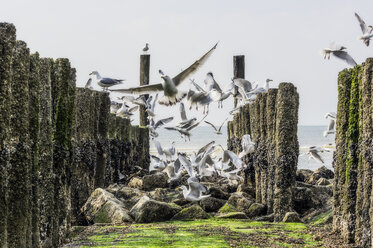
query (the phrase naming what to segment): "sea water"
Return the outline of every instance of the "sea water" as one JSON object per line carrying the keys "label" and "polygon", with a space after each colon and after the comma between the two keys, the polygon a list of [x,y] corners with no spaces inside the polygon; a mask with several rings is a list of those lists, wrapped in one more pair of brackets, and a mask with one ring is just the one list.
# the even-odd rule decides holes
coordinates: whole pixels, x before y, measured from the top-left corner
{"label": "sea water", "polygon": [[[322,132],[328,128],[325,126],[298,126],[298,133],[299,149],[300,155],[298,161],[298,169],[309,169],[314,170],[323,165],[332,170],[332,165],[334,148],[329,152],[320,153],[320,155],[324,161],[324,164],[321,163],[313,159],[309,159],[309,155],[305,155],[309,146],[320,146],[335,147],[334,138],[335,140],[335,135],[329,135],[325,138]],[[176,150],[180,152],[184,152],[188,153],[194,151],[198,151],[201,147],[214,140],[216,144],[221,144],[225,149],[227,146],[227,126],[222,126],[222,135],[216,135],[211,126],[199,126],[191,131],[190,141],[185,141],[178,132],[168,130],[161,128],[156,131],[160,134],[156,139],[161,143],[162,147],[171,147],[172,141],[174,141]],[[150,153],[155,155],[157,154],[154,142],[150,141]]]}

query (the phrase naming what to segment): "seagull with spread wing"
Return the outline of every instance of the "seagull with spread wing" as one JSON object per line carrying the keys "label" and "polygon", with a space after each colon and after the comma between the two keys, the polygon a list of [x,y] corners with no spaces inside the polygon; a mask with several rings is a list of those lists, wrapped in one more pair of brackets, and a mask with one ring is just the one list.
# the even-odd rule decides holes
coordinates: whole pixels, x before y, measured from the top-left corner
{"label": "seagull with spread wing", "polygon": [[222,135],[222,134],[221,130],[224,124],[227,120],[229,118],[226,118],[220,126],[218,129],[214,124],[213,124],[210,122],[206,121],[204,122],[212,126],[215,131],[216,134],[221,135]]}
{"label": "seagull with spread wing", "polygon": [[363,35],[358,38],[364,42],[366,46],[369,46],[370,40],[373,36],[372,31],[373,31],[373,27],[371,25],[367,26],[365,23],[357,13],[355,13],[355,15],[359,22],[361,29],[363,33]]}
{"label": "seagull with spread wing", "polygon": [[329,60],[331,54],[340,59],[343,60],[351,66],[353,66],[357,65],[357,64],[351,56],[345,51],[346,47],[334,44],[335,43],[331,43],[329,47],[322,50],[322,53],[324,57],[324,59],[328,58]]}
{"label": "seagull with spread wing", "polygon": [[217,46],[216,43],[213,48],[212,48],[205,54],[186,69],[180,73],[176,76],[172,78],[167,75],[165,75],[160,69],[159,72],[163,81],[162,83],[146,85],[138,87],[131,88],[125,89],[116,89],[111,91],[114,91],[123,93],[140,94],[144,94],[151,93],[159,91],[163,91],[164,96],[160,98],[159,103],[168,106],[173,105],[182,100],[186,96],[186,92],[180,92],[177,88],[185,79],[189,77],[199,69],[210,56]]}

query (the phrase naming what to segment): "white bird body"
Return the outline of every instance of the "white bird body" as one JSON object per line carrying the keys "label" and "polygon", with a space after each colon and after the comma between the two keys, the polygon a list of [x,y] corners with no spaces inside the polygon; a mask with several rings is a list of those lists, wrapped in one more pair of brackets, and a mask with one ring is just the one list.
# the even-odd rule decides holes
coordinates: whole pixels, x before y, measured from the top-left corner
{"label": "white bird body", "polygon": [[208,197],[210,197],[210,195],[203,195],[201,194],[207,191],[206,187],[201,184],[197,182],[191,182],[187,185],[189,185],[189,190],[186,186],[182,185],[181,187],[183,191],[183,195],[185,199],[192,202],[196,202]]}
{"label": "white bird body", "polygon": [[324,59],[330,59],[330,56],[331,54],[336,57],[342,60],[343,60],[351,66],[353,66],[357,65],[357,64],[351,56],[345,51],[346,47],[338,45],[334,44],[336,43],[331,43],[329,47],[322,50],[322,53],[324,57]]}
{"label": "white bird body", "polygon": [[138,106],[136,106],[131,108],[127,105],[124,102],[121,107],[116,113],[117,116],[123,118],[130,118],[130,116],[132,116],[135,111],[140,107]]}
{"label": "white bird body", "polygon": [[255,144],[256,143],[252,142],[251,137],[248,133],[241,138],[242,153],[241,151],[238,156],[240,158],[241,158],[245,156],[254,152],[255,152]]}
{"label": "white bird body", "polygon": [[96,83],[104,89],[102,90],[106,90],[110,87],[115,85],[122,84],[122,81],[125,81],[121,79],[116,79],[104,77],[101,77],[101,76],[98,71],[94,71],[89,74],[89,75],[93,75],[96,76]]}
{"label": "white bird body", "polygon": [[356,18],[357,18],[361,28],[363,35],[358,38],[364,42],[366,46],[369,46],[370,40],[373,36],[372,31],[373,31],[373,27],[371,26],[367,26],[360,16],[356,13],[355,14]]}

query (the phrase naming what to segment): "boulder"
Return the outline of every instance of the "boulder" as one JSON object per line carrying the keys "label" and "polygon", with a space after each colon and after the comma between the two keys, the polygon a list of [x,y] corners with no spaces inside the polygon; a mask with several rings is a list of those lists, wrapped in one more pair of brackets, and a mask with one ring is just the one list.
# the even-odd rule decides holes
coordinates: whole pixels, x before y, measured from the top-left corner
{"label": "boulder", "polygon": [[126,208],[127,209],[131,209],[143,196],[147,196],[149,194],[146,192],[138,189],[125,186],[119,187],[115,185],[110,185],[106,190],[115,195],[115,197],[122,201]]}
{"label": "boulder", "polygon": [[247,194],[243,192],[238,192],[240,193],[233,193],[228,200],[227,203],[236,208],[238,211],[243,212],[247,214],[249,214],[249,210],[250,206],[254,203],[254,201],[245,197],[245,195],[248,196]]}
{"label": "boulder", "polygon": [[296,173],[296,181],[303,182],[307,182],[313,173],[313,171],[308,169],[298,169]]}
{"label": "boulder", "polygon": [[211,197],[214,197],[220,199],[228,200],[230,196],[230,194],[226,192],[224,192],[221,188],[214,186],[211,187],[209,187],[209,195],[210,193]]}
{"label": "boulder", "polygon": [[215,212],[218,210],[225,204],[226,200],[218,199],[214,197],[209,197],[202,199],[199,203],[203,210],[204,210],[207,212]]}
{"label": "boulder", "polygon": [[182,220],[201,219],[207,219],[211,217],[210,215],[203,210],[200,206],[195,204],[189,207],[183,209],[174,216],[173,216],[172,220]]}
{"label": "boulder", "polygon": [[148,191],[153,190],[157,188],[166,188],[168,185],[168,178],[167,174],[163,173],[157,173],[155,174],[147,175],[142,178],[143,183],[142,186],[143,189]]}
{"label": "boulder", "polygon": [[217,215],[216,218],[223,219],[247,219],[247,217],[245,213],[241,212],[230,212],[232,213],[228,213]]}
{"label": "boulder", "polygon": [[218,213],[222,214],[225,213],[238,212],[238,210],[233,206],[228,203],[225,203],[218,211]]}
{"label": "boulder", "polygon": [[247,213],[248,217],[252,218],[255,217],[265,215],[267,210],[265,205],[258,203],[253,203],[247,211]]}
{"label": "boulder", "polygon": [[328,169],[324,166],[323,166],[315,170],[315,171],[306,182],[310,184],[316,184],[319,179],[322,178],[329,179],[333,179],[334,177],[334,172]]}
{"label": "boulder", "polygon": [[121,224],[127,222],[132,222],[133,220],[129,214],[129,211],[127,210],[122,202],[115,198],[115,196],[109,192],[101,188],[97,188],[90,196],[87,201],[81,209],[87,219],[88,223],[102,223]]}
{"label": "boulder", "polygon": [[256,195],[255,188],[253,188],[250,186],[244,184],[240,184],[237,189],[237,191],[238,193],[243,192],[250,196],[250,198],[255,199]]}
{"label": "boulder", "polygon": [[259,221],[272,222],[274,221],[274,215],[272,212],[272,214],[261,216],[255,218],[255,221]]}
{"label": "boulder", "polygon": [[297,182],[297,187],[295,187],[293,191],[294,209],[299,214],[303,215],[311,209],[316,209],[323,208],[329,204],[332,199],[333,190],[331,185],[325,186],[317,186],[309,184]]}
{"label": "boulder", "polygon": [[175,204],[171,203],[166,203],[153,200],[146,196],[144,196],[136,203],[130,211],[131,215],[134,217],[136,222],[141,223],[146,223],[170,220],[173,216],[181,210],[181,207]]}
{"label": "boulder", "polygon": [[323,186],[330,185],[331,184],[329,180],[325,178],[320,178],[316,183],[317,186]]}
{"label": "boulder", "polygon": [[165,201],[167,197],[168,192],[167,189],[163,188],[156,188],[156,189],[150,192],[149,193],[149,197],[152,199],[159,201]]}
{"label": "boulder", "polygon": [[140,189],[143,187],[143,180],[141,178],[137,177],[133,177],[128,183],[128,187]]}
{"label": "boulder", "polygon": [[299,213],[293,212],[287,212],[284,217],[283,220],[283,222],[287,222],[288,224],[288,222],[297,223],[302,222],[298,214]]}

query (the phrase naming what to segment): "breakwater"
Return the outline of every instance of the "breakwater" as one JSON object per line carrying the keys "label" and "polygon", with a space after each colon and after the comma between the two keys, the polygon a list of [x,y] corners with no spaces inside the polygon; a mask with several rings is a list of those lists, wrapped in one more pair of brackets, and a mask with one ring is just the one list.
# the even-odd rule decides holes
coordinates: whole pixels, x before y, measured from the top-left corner
{"label": "breakwater", "polygon": [[336,128],[337,132],[336,137],[336,151],[334,155],[334,169],[335,173],[334,194],[333,221],[333,229],[341,234],[345,242],[357,244],[360,247],[372,247],[372,238],[371,227],[373,224],[373,210],[371,201],[372,187],[372,169],[373,157],[372,136],[373,132],[372,125],[372,89],[373,67],[373,59],[369,57],[363,65],[358,65],[351,69],[346,69],[340,72],[338,78],[338,103]]}
{"label": "breakwater", "polygon": [[295,180],[299,150],[297,135],[299,96],[295,87],[290,83],[281,83],[277,89],[269,89],[267,93],[263,93],[259,94],[254,102],[241,107],[239,112],[234,117],[233,121],[228,123],[228,149],[237,153],[242,150],[241,143],[241,137],[245,134],[250,134],[252,139],[256,144],[256,149],[254,153],[243,158],[248,165],[248,167],[245,172],[245,182],[250,185],[254,186],[256,190],[256,202],[267,205],[267,213],[274,213],[274,217],[275,221],[281,221],[286,213],[293,211],[293,199],[292,195],[295,184]]}
{"label": "breakwater", "polygon": [[147,129],[131,125],[130,121],[116,117],[110,113],[110,101],[108,93],[93,91],[76,87],[75,70],[67,59],[40,58],[38,53],[31,54],[25,42],[16,40],[16,30],[13,24],[0,23],[0,174],[0,247],[59,247],[72,224],[84,224],[80,214],[80,209],[93,190],[123,180],[138,168],[149,168],[149,138]]}

